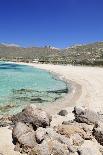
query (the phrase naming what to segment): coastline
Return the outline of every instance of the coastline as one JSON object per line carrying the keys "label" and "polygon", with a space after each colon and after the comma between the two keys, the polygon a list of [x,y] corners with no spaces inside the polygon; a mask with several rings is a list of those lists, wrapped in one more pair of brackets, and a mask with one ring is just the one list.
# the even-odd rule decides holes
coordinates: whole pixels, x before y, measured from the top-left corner
{"label": "coastline", "polygon": [[[65,96],[60,98],[53,102],[45,105],[46,106],[39,106],[41,107],[46,111],[52,115],[54,115],[60,111],[62,109],[66,109],[70,107],[74,107],[76,104],[76,102],[80,96],[82,92],[81,85],[75,82],[76,81],[69,80],[66,78],[65,77],[65,76],[60,74],[56,72],[54,71],[56,70],[50,70],[47,68],[42,68],[39,66],[40,64],[29,63],[17,62],[11,62],[9,63],[13,63],[21,65],[25,65],[30,66],[32,67],[41,69],[48,72],[56,77],[60,80],[64,81],[67,84],[68,90],[70,89],[70,91],[68,91],[68,92]],[[41,65],[43,65],[42,63]]]}
{"label": "coastline", "polygon": [[[26,65],[34,67],[41,69],[47,70],[48,72],[52,72],[58,75],[60,79],[61,78],[64,79],[67,81],[72,83],[73,88],[75,88],[73,92],[69,95],[71,96],[65,95],[68,96],[68,97],[63,100],[65,101],[62,101],[61,99],[57,101],[60,102],[59,106],[58,105],[56,111],[55,109],[56,107],[52,110],[56,112],[59,108],[64,108],[77,105],[81,107],[81,106],[93,111],[98,112],[102,112],[103,110],[103,83],[103,68],[99,67],[82,66],[62,65],[44,64],[29,63],[17,62],[9,62],[11,63],[15,63],[23,65]],[[65,105],[61,106],[60,106],[61,105],[63,104]],[[53,106],[55,105],[53,104],[52,104]]]}
{"label": "coastline", "polygon": [[[102,112],[103,110],[103,102],[102,104],[103,98],[103,68],[99,67],[78,66],[67,65],[65,66],[61,65],[45,64],[41,64],[27,63],[17,62],[17,64],[21,64],[30,66],[46,70],[50,72],[52,72],[58,75],[60,79],[61,78],[64,79],[67,81],[72,83],[73,88],[75,88],[73,92],[68,96],[67,94],[63,102],[62,99],[61,99],[57,101],[58,103],[60,102],[59,106],[53,108],[54,105],[55,107],[55,103],[50,106],[54,109],[49,111],[57,111],[61,109],[59,108],[64,108],[76,105],[85,107],[90,110],[92,110],[96,112]],[[14,63],[16,63],[15,61]],[[50,110],[50,107],[49,108]]]}

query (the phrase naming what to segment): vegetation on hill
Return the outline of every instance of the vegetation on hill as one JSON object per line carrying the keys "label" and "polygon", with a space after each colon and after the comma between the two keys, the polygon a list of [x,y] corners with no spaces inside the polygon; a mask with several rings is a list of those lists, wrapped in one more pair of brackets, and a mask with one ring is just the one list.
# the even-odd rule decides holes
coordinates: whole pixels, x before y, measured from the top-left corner
{"label": "vegetation on hill", "polygon": [[63,64],[68,64],[91,65],[103,65],[103,42],[97,42],[95,43],[83,45],[79,45],[73,46],[69,48],[63,49],[58,49],[45,46],[46,47],[35,47],[25,48],[13,46],[0,45],[0,58],[3,60],[17,61],[30,62],[36,62],[47,63],[51,63],[58,64],[56,63]]}

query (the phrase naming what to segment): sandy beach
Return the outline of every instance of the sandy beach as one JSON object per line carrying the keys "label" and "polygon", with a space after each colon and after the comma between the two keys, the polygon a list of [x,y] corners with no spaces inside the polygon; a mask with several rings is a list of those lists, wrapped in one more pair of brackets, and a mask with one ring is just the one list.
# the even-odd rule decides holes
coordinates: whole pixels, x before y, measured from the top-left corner
{"label": "sandy beach", "polygon": [[[91,110],[93,110],[97,112],[102,111],[103,111],[103,103],[102,105],[103,99],[103,68],[98,67],[94,67],[76,66],[67,65],[65,66],[61,65],[43,64],[24,63],[17,63],[31,66],[49,71],[50,72],[52,72],[58,75],[62,79],[64,79],[72,84],[73,89],[72,92],[65,96],[65,98],[63,98],[50,105],[48,111],[50,108],[51,112],[60,110],[60,109],[76,105],[85,107]],[[59,103],[59,107],[58,105]]]}

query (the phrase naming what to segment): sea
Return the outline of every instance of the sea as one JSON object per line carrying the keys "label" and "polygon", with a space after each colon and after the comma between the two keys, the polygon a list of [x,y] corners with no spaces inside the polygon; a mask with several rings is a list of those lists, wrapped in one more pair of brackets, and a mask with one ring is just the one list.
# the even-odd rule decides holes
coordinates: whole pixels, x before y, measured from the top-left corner
{"label": "sea", "polygon": [[0,61],[0,114],[15,114],[19,112],[26,106],[29,104],[33,104],[41,106],[46,106],[44,105],[50,104],[58,99],[62,98],[69,91],[66,82],[61,80],[55,75],[52,74],[44,70],[35,68],[30,66],[25,65],[21,65],[8,62]]}

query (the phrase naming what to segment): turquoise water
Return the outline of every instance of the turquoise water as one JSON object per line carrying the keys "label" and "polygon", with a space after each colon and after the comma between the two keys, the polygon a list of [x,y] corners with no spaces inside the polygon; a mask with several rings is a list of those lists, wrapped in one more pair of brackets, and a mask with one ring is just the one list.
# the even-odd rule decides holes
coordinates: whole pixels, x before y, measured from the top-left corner
{"label": "turquoise water", "polygon": [[14,64],[5,62],[0,62],[0,113],[9,113],[7,114],[15,113],[19,111],[26,105],[31,103],[36,104],[43,105],[51,103],[49,102],[53,102],[57,99],[65,95],[65,94],[68,91],[66,83],[58,79],[57,79],[47,72],[43,70],[23,65]]}

